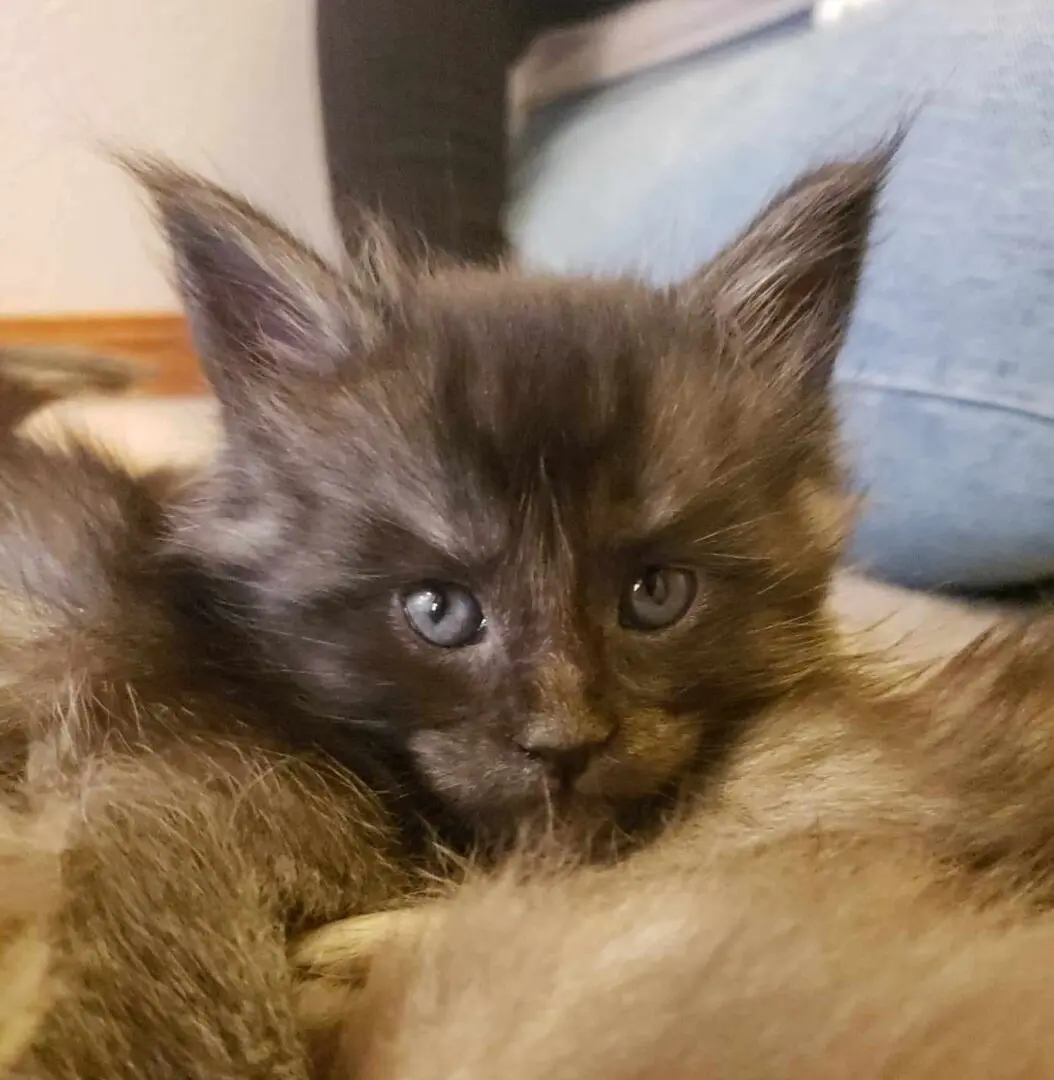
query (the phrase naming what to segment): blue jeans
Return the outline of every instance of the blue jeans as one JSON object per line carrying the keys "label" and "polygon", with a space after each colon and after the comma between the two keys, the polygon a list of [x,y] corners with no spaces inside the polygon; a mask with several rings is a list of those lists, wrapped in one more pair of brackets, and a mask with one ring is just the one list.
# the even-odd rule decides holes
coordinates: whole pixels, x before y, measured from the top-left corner
{"label": "blue jeans", "polygon": [[922,587],[990,588],[1054,577],[1054,8],[1043,0],[877,0],[826,26],[798,20],[746,41],[551,107],[535,118],[517,150],[516,183],[509,228],[527,261],[562,269],[641,272],[663,282],[688,272],[734,235],[774,191],[812,161],[862,149],[918,105],[919,113],[891,181],[853,327],[838,372],[847,447],[866,506],[852,547],[853,562],[889,580]]}

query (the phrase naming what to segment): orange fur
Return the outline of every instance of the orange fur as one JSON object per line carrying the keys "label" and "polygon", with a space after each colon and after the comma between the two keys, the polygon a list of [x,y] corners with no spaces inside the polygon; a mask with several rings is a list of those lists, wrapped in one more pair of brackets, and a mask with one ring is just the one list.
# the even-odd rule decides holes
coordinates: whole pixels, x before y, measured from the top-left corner
{"label": "orange fur", "polygon": [[933,882],[932,869],[909,848],[846,847],[831,861],[807,843],[789,844],[760,858],[701,860],[692,871],[628,877],[625,871],[520,881],[510,878],[478,885],[422,921],[417,942],[390,941],[338,1038],[326,1047],[324,1075],[333,1080],[460,1080],[571,1078],[578,1080],[701,1080],[705,1078],[830,1080],[1054,1077],[1054,1002],[1048,986],[1054,955],[1054,921],[1022,919],[1013,908],[981,909]]}
{"label": "orange fur", "polygon": [[66,839],[68,808],[53,804],[35,814],[0,805],[0,1003],[0,1076],[20,1057],[39,1030],[56,997],[50,922],[61,902],[60,857]]}

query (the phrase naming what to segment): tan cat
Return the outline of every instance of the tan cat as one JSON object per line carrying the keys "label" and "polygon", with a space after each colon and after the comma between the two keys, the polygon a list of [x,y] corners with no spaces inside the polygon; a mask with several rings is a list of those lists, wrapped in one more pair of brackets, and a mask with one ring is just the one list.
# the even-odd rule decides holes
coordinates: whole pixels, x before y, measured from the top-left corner
{"label": "tan cat", "polygon": [[1007,908],[980,910],[948,885],[933,884],[933,870],[917,852],[845,847],[825,855],[815,844],[790,842],[756,859],[705,859],[689,873],[611,873],[500,880],[470,888],[421,923],[419,939],[390,940],[339,1037],[320,1048],[320,1075],[330,1080],[550,1080],[845,1080],[1040,1080],[1054,1076],[1054,998],[1049,983],[1054,954],[1054,919],[1026,918]]}

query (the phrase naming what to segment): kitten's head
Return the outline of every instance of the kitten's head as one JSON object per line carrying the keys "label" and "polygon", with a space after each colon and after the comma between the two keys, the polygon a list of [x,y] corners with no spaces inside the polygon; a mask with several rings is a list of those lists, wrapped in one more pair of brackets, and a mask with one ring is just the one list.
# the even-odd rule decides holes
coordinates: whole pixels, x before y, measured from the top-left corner
{"label": "kitten's head", "polygon": [[801,178],[774,201],[735,243],[680,287],[658,290],[627,281],[571,280],[404,263],[372,226],[351,269],[336,272],[256,210],[200,181],[159,168],[143,170],[170,240],[195,339],[223,411],[226,445],[187,515],[180,541],[215,571],[244,583],[260,644],[269,661],[286,669],[332,724],[378,724],[405,746],[427,784],[470,821],[505,822],[554,811],[585,822],[654,795],[718,750],[733,725],[813,672],[823,656],[822,603],[846,524],[834,444],[830,378],[850,316],[876,199],[893,151],[887,146],[860,160],[828,165]]}

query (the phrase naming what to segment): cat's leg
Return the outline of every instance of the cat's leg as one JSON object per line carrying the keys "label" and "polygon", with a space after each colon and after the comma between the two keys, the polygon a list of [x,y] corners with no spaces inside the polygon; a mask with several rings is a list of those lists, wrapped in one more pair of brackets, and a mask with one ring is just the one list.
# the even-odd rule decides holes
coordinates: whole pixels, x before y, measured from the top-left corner
{"label": "cat's leg", "polygon": [[309,1050],[315,1075],[329,1075],[335,1060],[343,1055],[342,1046],[345,1029],[365,1004],[363,993],[372,966],[389,951],[410,948],[425,936],[431,926],[447,909],[444,901],[432,900],[386,911],[342,919],[305,934],[291,945],[289,955],[296,977],[295,1005],[298,1030]]}
{"label": "cat's leg", "polygon": [[433,901],[356,916],[330,923],[305,935],[294,943],[290,950],[290,957],[295,966],[308,975],[354,982],[366,976],[371,961],[385,944],[415,935],[437,912],[439,901]]}
{"label": "cat's leg", "polygon": [[226,782],[216,773],[190,779],[187,773],[136,761],[104,762],[76,795],[85,813],[64,864],[64,903],[54,932],[54,950],[65,983],[32,1048],[10,1075],[38,1080],[172,1076],[205,1080],[306,1078],[310,1067],[294,1014],[294,985],[286,950],[288,930],[380,905],[411,890],[410,874],[399,860],[375,803],[347,778],[327,776],[294,760],[243,757],[239,779]]}
{"label": "cat's leg", "polygon": [[61,899],[60,857],[68,832],[68,807],[53,804],[35,815],[0,804],[0,983],[0,1076],[20,1057],[35,1036],[52,1003],[55,990],[54,955],[48,936],[49,923]]}

